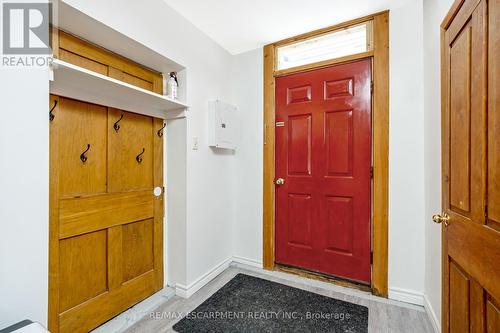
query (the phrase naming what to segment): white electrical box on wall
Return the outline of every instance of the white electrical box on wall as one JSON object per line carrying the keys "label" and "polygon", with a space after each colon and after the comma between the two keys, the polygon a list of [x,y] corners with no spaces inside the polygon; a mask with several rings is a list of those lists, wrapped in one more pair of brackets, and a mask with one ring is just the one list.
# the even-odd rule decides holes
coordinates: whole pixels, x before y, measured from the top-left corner
{"label": "white electrical box on wall", "polygon": [[236,106],[231,105],[220,100],[209,101],[209,142],[209,146],[213,147],[236,150],[237,121],[236,114],[237,110]]}

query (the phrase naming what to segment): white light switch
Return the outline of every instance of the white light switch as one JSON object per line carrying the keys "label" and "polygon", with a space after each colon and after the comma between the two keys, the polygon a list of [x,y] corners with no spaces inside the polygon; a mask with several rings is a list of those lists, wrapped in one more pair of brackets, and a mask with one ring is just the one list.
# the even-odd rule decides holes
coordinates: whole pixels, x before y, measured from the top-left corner
{"label": "white light switch", "polygon": [[198,150],[198,139],[197,137],[193,137],[193,141],[192,148],[194,150]]}

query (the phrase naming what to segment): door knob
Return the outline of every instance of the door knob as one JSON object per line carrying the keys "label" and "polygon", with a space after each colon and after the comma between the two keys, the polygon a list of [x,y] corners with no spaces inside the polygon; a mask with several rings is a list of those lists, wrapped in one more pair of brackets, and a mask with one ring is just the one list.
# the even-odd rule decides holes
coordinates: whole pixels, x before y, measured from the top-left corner
{"label": "door knob", "polygon": [[278,178],[277,180],[276,178],[275,184],[278,185],[283,185],[285,182],[286,181],[282,178]]}
{"label": "door knob", "polygon": [[439,223],[443,223],[445,226],[446,228],[449,224],[450,217],[447,213],[443,213],[441,214],[436,214],[432,216],[432,220],[436,223],[441,224]]}

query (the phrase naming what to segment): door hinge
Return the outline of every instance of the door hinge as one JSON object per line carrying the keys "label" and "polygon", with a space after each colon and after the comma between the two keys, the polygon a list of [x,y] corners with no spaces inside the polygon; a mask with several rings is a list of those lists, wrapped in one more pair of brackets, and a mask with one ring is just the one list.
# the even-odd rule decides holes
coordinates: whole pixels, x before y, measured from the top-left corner
{"label": "door hinge", "polygon": [[374,169],[372,165],[370,168],[370,178],[373,179],[374,175]]}
{"label": "door hinge", "polygon": [[374,88],[374,81],[372,80],[370,84],[371,94],[373,94]]}
{"label": "door hinge", "polygon": [[373,252],[370,252],[370,263],[373,264]]}

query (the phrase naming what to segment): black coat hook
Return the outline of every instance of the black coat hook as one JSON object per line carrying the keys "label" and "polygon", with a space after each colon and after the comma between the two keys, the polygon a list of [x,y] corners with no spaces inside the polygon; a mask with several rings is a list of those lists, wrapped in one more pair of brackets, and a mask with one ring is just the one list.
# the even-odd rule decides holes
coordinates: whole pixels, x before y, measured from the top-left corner
{"label": "black coat hook", "polygon": [[143,148],[141,153],[136,156],[136,161],[139,163],[141,163],[143,159],[142,158],[143,153],[144,155],[145,149],[146,148]]}
{"label": "black coat hook", "polygon": [[113,128],[116,130],[114,131],[119,131],[120,127],[119,123],[122,119],[124,116],[124,114],[122,113],[120,118],[114,123]]}
{"label": "black coat hook", "polygon": [[161,138],[163,135],[163,131],[166,126],[166,123],[163,123],[163,127],[157,131],[157,135]]}
{"label": "black coat hook", "polygon": [[53,121],[55,117],[53,113],[52,113],[56,106],[57,106],[58,102],[56,99],[54,102],[54,104],[50,110],[49,113],[49,120],[52,121]]}
{"label": "black coat hook", "polygon": [[87,148],[86,149],[80,156],[80,161],[81,159],[82,163],[85,163],[86,162],[88,158],[87,158],[86,154],[89,150],[91,146],[90,144],[87,144]]}

